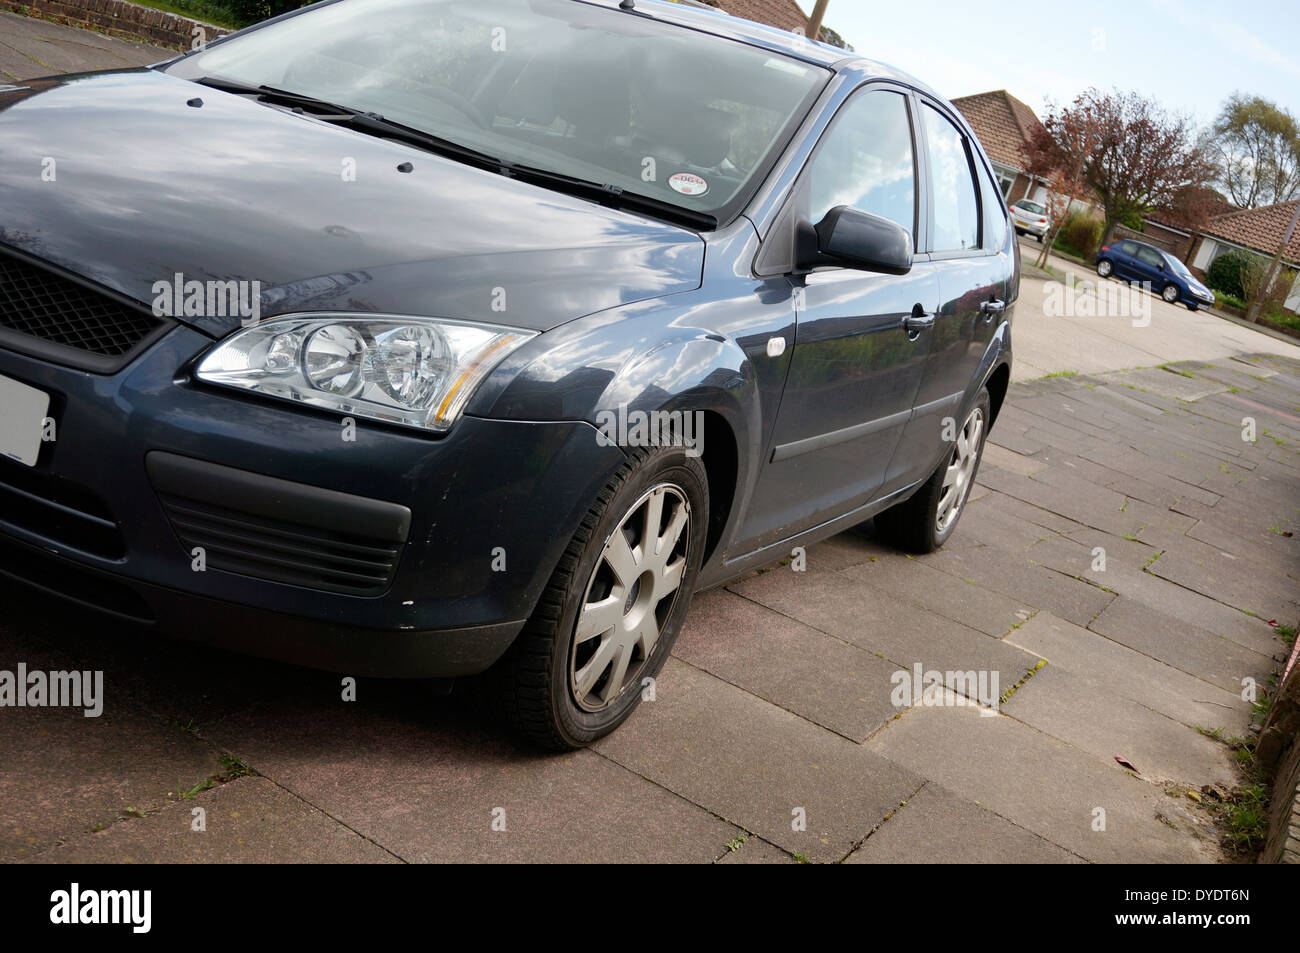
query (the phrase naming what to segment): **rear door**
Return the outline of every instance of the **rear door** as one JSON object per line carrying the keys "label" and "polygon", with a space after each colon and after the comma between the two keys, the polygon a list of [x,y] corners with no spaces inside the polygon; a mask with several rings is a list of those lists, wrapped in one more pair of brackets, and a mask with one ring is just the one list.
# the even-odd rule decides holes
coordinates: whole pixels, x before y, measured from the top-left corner
{"label": "rear door", "polygon": [[968,134],[947,109],[924,97],[918,97],[929,187],[929,219],[927,251],[939,281],[940,303],[924,375],[916,397],[914,414],[889,469],[885,490],[899,489],[928,475],[945,449],[949,418],[958,422],[1007,303],[1014,267],[1014,248],[993,180]]}
{"label": "rear door", "polygon": [[[766,463],[751,498],[741,535],[754,549],[775,542],[867,503],[876,496],[910,415],[930,347],[930,329],[909,331],[903,322],[910,314],[934,314],[940,296],[933,266],[921,258],[907,275],[899,276],[828,266],[796,278],[797,324],[791,362]],[[856,91],[841,107],[792,190],[790,213],[815,224],[834,206],[847,205],[892,219],[915,236],[920,219],[918,158],[912,122],[913,101],[905,89],[874,82]]]}

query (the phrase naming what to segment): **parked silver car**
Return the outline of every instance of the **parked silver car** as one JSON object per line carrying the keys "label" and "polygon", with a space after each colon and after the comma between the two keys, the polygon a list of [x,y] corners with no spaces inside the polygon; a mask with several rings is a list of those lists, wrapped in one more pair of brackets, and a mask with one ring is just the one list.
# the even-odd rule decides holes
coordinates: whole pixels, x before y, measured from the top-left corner
{"label": "parked silver car", "polygon": [[1026,199],[1022,199],[1011,205],[1010,209],[1017,234],[1032,234],[1041,243],[1050,227],[1050,220],[1047,210],[1042,204]]}

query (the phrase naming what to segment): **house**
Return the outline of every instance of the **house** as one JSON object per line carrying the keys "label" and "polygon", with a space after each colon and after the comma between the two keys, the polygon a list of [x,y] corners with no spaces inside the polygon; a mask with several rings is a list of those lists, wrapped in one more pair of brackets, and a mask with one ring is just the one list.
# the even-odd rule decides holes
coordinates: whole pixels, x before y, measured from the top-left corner
{"label": "house", "polygon": [[803,12],[796,0],[705,0],[711,4],[732,15],[793,32],[806,33],[808,18]]}
{"label": "house", "polygon": [[[1216,258],[1230,251],[1250,253],[1270,260],[1278,249],[1300,199],[1257,208],[1240,210],[1217,215],[1210,218],[1193,245],[1188,263],[1198,275],[1203,276]],[[1283,255],[1283,280],[1290,283],[1284,307],[1300,314],[1300,228],[1296,229]]]}
{"label": "house", "polygon": [[982,144],[992,163],[1004,196],[1009,204],[1024,198],[1045,202],[1048,186],[1043,179],[1030,176],[1024,169],[1026,163],[1025,154],[1031,131],[1040,126],[1040,121],[1031,108],[1003,89],[954,99],[952,103],[963,115]]}

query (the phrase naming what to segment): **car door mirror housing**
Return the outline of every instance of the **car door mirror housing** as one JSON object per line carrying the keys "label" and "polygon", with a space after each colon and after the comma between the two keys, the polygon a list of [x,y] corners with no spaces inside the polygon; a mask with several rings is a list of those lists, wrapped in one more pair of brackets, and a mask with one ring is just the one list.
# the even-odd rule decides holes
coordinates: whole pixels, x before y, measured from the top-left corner
{"label": "car door mirror housing", "polygon": [[847,205],[832,207],[816,226],[804,226],[801,244],[813,253],[799,255],[803,265],[834,264],[855,269],[901,275],[911,270],[913,241],[909,231],[891,220]]}

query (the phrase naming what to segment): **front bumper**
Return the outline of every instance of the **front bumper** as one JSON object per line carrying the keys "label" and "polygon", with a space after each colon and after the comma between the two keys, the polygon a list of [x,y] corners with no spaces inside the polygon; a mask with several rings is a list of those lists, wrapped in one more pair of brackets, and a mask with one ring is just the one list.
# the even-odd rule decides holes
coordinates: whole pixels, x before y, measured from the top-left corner
{"label": "front bumper", "polygon": [[337,416],[196,384],[177,372],[211,343],[205,336],[178,326],[129,366],[114,375],[94,375],[0,349],[0,373],[50,393],[57,438],[43,446],[35,468],[0,459],[0,576],[175,634],[281,660],[363,675],[423,677],[471,674],[495,662],[522,626],[579,522],[623,454],[617,447],[600,447],[594,427],[582,422],[523,422],[464,417],[442,438],[356,420],[353,441]]}

